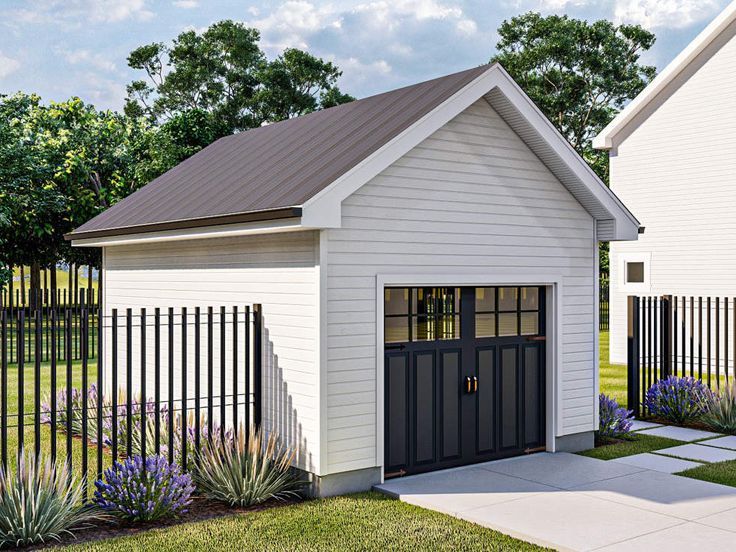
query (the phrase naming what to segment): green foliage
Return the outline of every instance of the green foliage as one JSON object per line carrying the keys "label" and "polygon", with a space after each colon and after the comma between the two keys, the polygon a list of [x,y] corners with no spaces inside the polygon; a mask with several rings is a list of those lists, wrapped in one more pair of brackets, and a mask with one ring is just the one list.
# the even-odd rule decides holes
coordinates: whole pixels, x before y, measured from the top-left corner
{"label": "green foliage", "polygon": [[206,114],[209,119],[205,126],[218,137],[259,126],[263,123],[277,121],[354,99],[340,92],[336,82],[341,73],[335,65],[297,49],[288,49],[273,61],[268,61],[259,45],[260,33],[237,22],[225,20],[213,24],[201,33],[191,30],[180,33],[170,44],[154,43],[138,47],[128,57],[129,67],[145,72],[146,80],[136,80],[129,85],[126,113],[133,116],[146,116],[155,122],[168,121],[192,111]]}
{"label": "green foliage", "polygon": [[221,443],[218,439],[206,444],[198,458],[194,475],[198,489],[207,497],[224,502],[232,506],[248,506],[261,503],[273,498],[283,498],[294,495],[302,483],[296,479],[290,466],[295,454],[280,446],[273,432],[267,439],[261,431],[256,431],[251,427],[247,436],[242,427],[230,442]]}
{"label": "green foliage", "polygon": [[61,536],[82,528],[91,520],[100,516],[96,513],[82,507],[83,490],[81,483],[74,478],[65,464],[52,464],[49,459],[42,461],[29,452],[25,452],[19,457],[16,473],[0,471],[0,546],[11,546],[16,547],[44,543],[54,540],[60,540]]}
{"label": "green foliage", "polygon": [[591,22],[555,15],[544,17],[537,13],[530,12],[503,22],[499,30],[498,52],[492,59],[501,63],[571,144],[589,163],[599,176],[606,182],[608,178],[608,158],[606,153],[592,150],[591,139],[610,122],[617,112],[652,80],[656,73],[656,68],[639,63],[641,53],[651,48],[655,40],[655,35],[636,25],[615,25],[605,20]]}
{"label": "green foliage", "polygon": [[705,398],[704,408],[705,412],[701,418],[702,422],[715,431],[723,433],[736,434],[736,382],[726,386],[719,394],[713,394]]}
{"label": "green foliage", "polygon": [[59,260],[98,265],[99,250],[72,249],[63,236],[139,186],[131,177],[132,158],[129,143],[145,130],[144,123],[130,120],[119,114],[109,111],[99,111],[76,97],[64,102],[42,105],[38,96],[19,94],[0,98],[0,156],[9,161],[0,168],[0,201],[3,206],[5,223],[0,222],[0,241],[5,245],[0,252],[0,264],[7,266],[39,264],[47,267]]}

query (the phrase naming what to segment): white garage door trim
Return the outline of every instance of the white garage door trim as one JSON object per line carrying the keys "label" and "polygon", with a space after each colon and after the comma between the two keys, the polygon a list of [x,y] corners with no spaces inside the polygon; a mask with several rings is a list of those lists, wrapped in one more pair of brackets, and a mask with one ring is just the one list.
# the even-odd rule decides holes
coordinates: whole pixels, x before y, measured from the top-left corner
{"label": "white garage door trim", "polygon": [[561,404],[558,398],[561,394],[561,380],[558,376],[562,360],[560,336],[563,289],[563,277],[562,273],[546,270],[526,270],[522,272],[499,269],[494,269],[491,275],[488,270],[478,271],[468,269],[461,272],[380,273],[376,276],[376,465],[381,467],[381,481],[384,479],[384,348],[384,288],[388,286],[423,287],[431,287],[466,286],[470,287],[521,286],[544,286],[548,288],[546,311],[547,320],[546,375],[546,447],[548,451],[555,452],[555,439],[558,435],[558,421],[561,417]]}

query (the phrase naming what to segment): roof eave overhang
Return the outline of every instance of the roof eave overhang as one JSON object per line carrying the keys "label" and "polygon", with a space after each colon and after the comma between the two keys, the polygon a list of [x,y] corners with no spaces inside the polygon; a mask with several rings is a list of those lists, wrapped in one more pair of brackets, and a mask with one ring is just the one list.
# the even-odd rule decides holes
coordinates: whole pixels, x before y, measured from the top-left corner
{"label": "roof eave overhang", "polygon": [[64,236],[76,247],[103,247],[113,245],[193,239],[212,237],[220,237],[305,229],[302,225],[302,208],[297,206],[283,208],[174,221],[144,225],[139,225],[116,228],[84,231],[75,231]]}

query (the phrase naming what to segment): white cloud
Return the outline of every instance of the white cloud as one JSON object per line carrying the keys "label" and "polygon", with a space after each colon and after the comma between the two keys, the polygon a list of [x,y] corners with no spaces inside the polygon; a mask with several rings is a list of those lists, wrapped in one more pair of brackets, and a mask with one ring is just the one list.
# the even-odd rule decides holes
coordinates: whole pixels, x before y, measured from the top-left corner
{"label": "white cloud", "polygon": [[5,55],[0,51],[0,78],[3,78],[15,72],[21,65],[19,61]]}
{"label": "white cloud", "polygon": [[617,22],[621,22],[639,24],[648,29],[661,28],[684,28],[715,15],[721,7],[717,0],[617,0],[615,8],[614,17]]}
{"label": "white cloud", "polygon": [[198,0],[177,0],[173,2],[173,6],[183,9],[191,9],[196,8],[200,5]]}
{"label": "white cloud", "polygon": [[76,50],[58,50],[58,54],[62,56],[67,62],[73,65],[80,65],[97,69],[104,71],[111,72],[116,71],[116,64],[101,54],[92,52],[86,49],[78,49]]}
{"label": "white cloud", "polygon": [[78,26],[88,22],[105,23],[114,23],[131,19],[135,20],[144,21],[152,19],[155,14],[148,8],[149,0],[30,0],[24,8],[10,11],[11,15],[19,21],[29,23],[59,23],[70,24]]}

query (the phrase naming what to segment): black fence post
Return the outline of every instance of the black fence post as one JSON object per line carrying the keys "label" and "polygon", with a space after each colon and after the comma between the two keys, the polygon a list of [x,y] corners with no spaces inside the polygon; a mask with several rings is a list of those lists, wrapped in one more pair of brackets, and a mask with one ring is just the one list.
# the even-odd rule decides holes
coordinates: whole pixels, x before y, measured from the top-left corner
{"label": "black fence post", "polygon": [[672,354],[673,338],[672,315],[672,295],[664,295],[661,299],[661,309],[660,307],[661,322],[660,326],[661,338],[660,378],[665,379],[672,374]]}
{"label": "black fence post", "polygon": [[254,402],[254,425],[256,430],[261,429],[262,417],[262,363],[263,359],[262,338],[262,306],[259,304],[253,304],[253,311],[254,335]]}
{"label": "black fence post", "polygon": [[629,296],[627,305],[628,311],[628,327],[627,336],[628,340],[627,357],[627,399],[628,409],[633,410],[636,417],[641,416],[641,406],[639,402],[640,370],[640,325],[639,321],[640,307],[640,299],[636,296]]}

